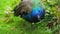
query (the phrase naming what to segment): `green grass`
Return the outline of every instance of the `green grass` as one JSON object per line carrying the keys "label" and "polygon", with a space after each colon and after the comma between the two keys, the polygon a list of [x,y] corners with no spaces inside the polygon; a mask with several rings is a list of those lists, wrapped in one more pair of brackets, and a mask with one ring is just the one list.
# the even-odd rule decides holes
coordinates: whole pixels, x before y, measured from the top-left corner
{"label": "green grass", "polygon": [[[14,13],[12,13],[13,11],[10,10],[13,10],[13,9],[19,3],[20,0],[0,0],[0,34],[55,34],[55,30],[57,30],[58,29],[58,27],[53,27],[53,29],[52,30],[50,29],[46,26],[48,23],[52,19],[52,16],[49,15],[49,16],[45,16],[45,18],[43,22],[38,24],[34,24],[35,27],[36,27],[34,30],[31,29],[31,24],[30,23],[19,17],[16,17],[14,16]],[[45,6],[47,6],[47,8],[46,11],[49,11],[51,13],[53,11],[53,9],[56,10],[53,8],[52,10],[51,7],[49,6],[48,2],[46,2]],[[56,32],[56,34],[59,32]],[[54,2],[53,0],[52,2]],[[8,12],[8,14],[6,12]],[[43,1],[43,0],[42,0]],[[56,2],[57,3],[57,2]],[[50,17],[51,17],[51,18]],[[49,18],[50,18],[50,19]],[[48,19],[49,19],[49,20]]]}

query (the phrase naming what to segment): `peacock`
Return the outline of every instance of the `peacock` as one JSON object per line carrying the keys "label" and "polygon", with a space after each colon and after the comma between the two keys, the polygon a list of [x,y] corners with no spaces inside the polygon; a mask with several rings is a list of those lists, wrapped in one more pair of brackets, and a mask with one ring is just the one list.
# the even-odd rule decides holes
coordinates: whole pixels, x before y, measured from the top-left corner
{"label": "peacock", "polygon": [[30,0],[32,1],[28,0],[24,1],[26,0],[22,0],[21,3],[14,8],[14,14],[15,16],[19,16],[24,19],[30,23],[35,23],[39,22],[44,19],[45,15],[45,9],[39,4],[39,0]]}

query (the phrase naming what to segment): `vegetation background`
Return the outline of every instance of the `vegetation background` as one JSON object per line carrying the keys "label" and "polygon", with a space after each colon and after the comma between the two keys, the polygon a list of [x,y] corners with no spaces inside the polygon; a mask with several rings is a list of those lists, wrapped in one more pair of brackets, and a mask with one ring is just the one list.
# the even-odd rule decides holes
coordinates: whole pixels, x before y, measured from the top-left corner
{"label": "vegetation background", "polygon": [[[35,30],[32,31],[30,27],[31,27],[29,23],[23,19],[19,17],[15,17],[14,14],[13,10],[15,6],[19,4],[20,2],[20,0],[0,0],[0,34],[58,34],[60,30],[59,31],[60,25],[60,21],[59,23],[60,19],[60,0],[40,0],[42,1],[41,5],[42,3],[45,7],[46,11],[47,12],[51,13],[49,14],[46,13],[46,14],[45,18],[43,22],[38,24],[35,24],[35,26],[37,26]],[[54,21],[54,24],[57,22],[51,19],[53,19],[54,15],[58,20],[58,25],[57,26],[53,25],[55,26],[51,29],[47,27],[47,24],[50,22],[48,21],[52,21],[50,20]]]}

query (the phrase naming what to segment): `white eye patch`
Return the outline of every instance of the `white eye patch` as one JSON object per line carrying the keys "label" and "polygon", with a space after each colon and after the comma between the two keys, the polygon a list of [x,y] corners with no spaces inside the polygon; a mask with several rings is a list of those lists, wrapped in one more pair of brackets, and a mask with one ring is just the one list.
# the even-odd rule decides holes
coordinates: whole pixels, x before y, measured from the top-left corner
{"label": "white eye patch", "polygon": [[37,16],[38,20],[40,20],[40,16],[39,15]]}

